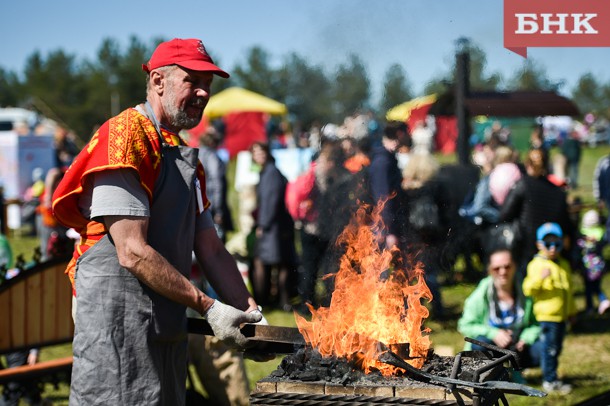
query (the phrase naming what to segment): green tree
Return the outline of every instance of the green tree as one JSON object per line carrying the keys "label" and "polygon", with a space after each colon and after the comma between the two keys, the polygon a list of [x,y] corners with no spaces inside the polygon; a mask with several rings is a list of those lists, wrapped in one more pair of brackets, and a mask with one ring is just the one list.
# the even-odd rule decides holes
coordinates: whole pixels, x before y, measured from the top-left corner
{"label": "green tree", "polygon": [[600,114],[606,118],[606,119],[610,119],[610,82],[609,82],[602,87],[602,107],[600,110]]}
{"label": "green tree", "polygon": [[84,64],[83,73],[88,91],[83,101],[87,114],[81,119],[84,129],[80,139],[87,141],[94,131],[110,117],[119,113],[127,107],[136,105],[144,100],[146,96],[146,84],[145,80],[146,74],[141,70],[141,65],[146,62],[157,44],[164,39],[154,39],[148,46],[132,35],[124,52],[116,40],[109,38],[104,39],[97,53],[97,59]]}
{"label": "green tree", "polygon": [[473,91],[497,91],[502,81],[502,76],[496,72],[488,74],[486,73],[487,59],[485,52],[479,47],[473,44],[469,49],[470,53],[470,66],[469,75],[470,89]]}
{"label": "green tree", "polygon": [[105,38],[97,53],[97,60],[93,61],[88,61],[83,65],[83,70],[88,90],[87,97],[83,102],[86,106],[88,113],[84,120],[83,127],[87,129],[79,136],[85,143],[94,132],[96,128],[108,119],[112,114],[122,110],[121,93],[118,86],[119,76],[119,67],[122,59],[120,47],[117,41],[110,38]]}
{"label": "green tree", "polygon": [[591,112],[598,116],[601,113],[607,105],[604,105],[604,100],[603,87],[591,73],[586,73],[580,77],[575,87],[572,92],[572,101],[578,106],[579,110],[583,115]]}
{"label": "green tree", "polygon": [[366,68],[363,63],[357,55],[351,53],[349,60],[346,64],[342,64],[338,67],[332,90],[332,97],[334,104],[333,109],[333,115],[335,122],[342,122],[345,117],[365,108],[370,97],[370,81],[368,77]]}
{"label": "green tree", "polygon": [[15,107],[21,103],[23,94],[21,89],[22,85],[19,80],[17,75],[14,72],[8,71],[0,67],[0,106],[4,107],[9,106]]}
{"label": "green tree", "polygon": [[236,65],[233,70],[234,81],[240,86],[252,91],[280,101],[278,96],[281,96],[280,91],[275,85],[276,72],[270,65],[270,54],[261,47],[255,46],[248,51],[245,63]]}
{"label": "green tree", "polygon": [[546,69],[542,65],[530,58],[523,61],[523,63],[521,67],[513,76],[509,81],[508,88],[512,90],[533,91],[557,91],[563,84],[563,82],[554,82],[548,79]]}
{"label": "green tree", "polygon": [[440,95],[453,90],[453,80],[447,77],[441,76],[437,76],[426,83],[424,87],[424,94],[426,95],[431,94],[435,94]]}
{"label": "green tree", "polygon": [[[469,71],[468,73],[469,87],[471,91],[494,91],[498,90],[503,80],[502,75],[496,72],[487,73],[487,58],[484,50],[467,38],[459,38],[456,42],[456,52],[467,52],[469,61],[468,66]],[[444,93],[456,83],[456,76],[457,55],[453,57],[453,62],[449,68],[449,71],[434,78],[427,83],[424,89],[425,94],[435,93],[440,94]]]}
{"label": "green tree", "polygon": [[411,85],[402,66],[398,64],[392,64],[386,72],[383,87],[383,92],[381,98],[380,111],[386,112],[391,108],[397,105],[413,98],[413,95],[411,89]]}
{"label": "green tree", "polygon": [[[215,75],[212,83],[211,94],[214,95],[230,87],[234,86],[234,72],[231,71],[223,65],[222,59],[216,57],[211,53],[215,64],[220,67],[228,73],[230,74],[230,78],[222,78]],[[209,50],[208,48],[208,52],[212,52]]]}
{"label": "green tree", "polygon": [[83,103],[87,94],[86,82],[74,55],[67,54],[60,50],[49,52],[46,60],[37,51],[26,61],[24,91],[29,97],[29,103],[44,115],[56,121],[79,134],[86,130],[83,125],[82,118],[86,113],[86,109]]}
{"label": "green tree", "polygon": [[331,108],[330,82],[320,66],[310,66],[305,59],[292,52],[285,60],[283,66],[277,71],[278,87],[284,91],[282,97],[295,125],[304,128],[309,128],[313,122],[328,122],[332,119]]}
{"label": "green tree", "polygon": [[135,105],[145,100],[146,96],[146,79],[147,75],[142,71],[141,66],[143,63],[147,62],[157,44],[167,39],[161,38],[153,40],[149,45],[145,44],[136,37],[132,35],[125,53],[120,57],[116,73],[116,87],[120,94],[121,104],[121,110],[127,107]]}

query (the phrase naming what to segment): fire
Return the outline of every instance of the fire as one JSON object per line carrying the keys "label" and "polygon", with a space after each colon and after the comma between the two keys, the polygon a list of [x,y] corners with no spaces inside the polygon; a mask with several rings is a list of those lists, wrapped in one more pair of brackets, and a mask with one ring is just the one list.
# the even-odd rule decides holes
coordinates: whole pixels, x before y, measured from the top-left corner
{"label": "fire", "polygon": [[329,307],[321,307],[317,310],[309,306],[312,316],[310,321],[296,315],[297,326],[307,342],[324,356],[344,357],[357,363],[367,374],[374,368],[386,376],[395,375],[397,368],[377,361],[378,356],[384,351],[377,343],[389,344],[410,343],[410,358],[407,362],[420,369],[430,346],[429,329],[421,327],[430,313],[422,303],[422,299],[432,300],[431,292],[425,283],[422,264],[417,264],[409,269],[399,266],[399,248],[380,250],[378,242],[379,231],[384,227],[380,213],[386,201],[381,201],[370,214],[366,206],[360,207],[351,223],[347,226],[336,242],[345,246],[347,250],[341,259],[339,271],[335,275],[335,286]]}

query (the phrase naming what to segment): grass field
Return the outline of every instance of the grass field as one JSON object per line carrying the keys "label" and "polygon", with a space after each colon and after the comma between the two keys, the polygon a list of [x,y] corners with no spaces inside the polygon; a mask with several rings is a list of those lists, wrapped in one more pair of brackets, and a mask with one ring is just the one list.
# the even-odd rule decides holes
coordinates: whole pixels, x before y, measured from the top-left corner
{"label": "grass field", "polygon": [[[559,373],[562,378],[574,386],[574,391],[568,396],[551,396],[541,399],[509,396],[510,405],[572,405],[599,394],[610,390],[610,316],[580,317],[576,325],[566,338],[563,353],[560,359]],[[457,320],[460,314],[464,300],[473,289],[474,282],[442,287],[443,300],[448,310],[448,316],[443,321],[428,319],[425,325],[431,329],[431,336],[434,347],[455,352],[461,351],[464,341],[456,330]],[[600,157],[610,152],[610,147],[602,146],[595,149],[584,148],[580,174],[580,189],[572,193],[586,202],[592,202],[591,189],[592,174],[595,164]],[[246,361],[248,374],[251,385],[271,372],[277,367],[282,358],[277,358],[272,361],[261,363]],[[67,404],[69,388],[66,384],[60,384],[57,388],[50,384],[45,387],[44,396],[57,405]],[[265,312],[270,324],[284,326],[295,326],[294,316],[290,313],[279,311]],[[45,360],[71,355],[71,345],[62,345],[42,349],[40,359]],[[10,238],[15,254],[26,253],[26,260],[37,241],[30,238]],[[526,384],[540,389],[540,369],[532,369],[525,372]],[[577,306],[580,310],[584,308],[584,293],[581,277],[575,276]],[[605,292],[610,293],[610,277],[606,276],[603,284]],[[452,157],[443,157],[443,162],[450,162]]]}

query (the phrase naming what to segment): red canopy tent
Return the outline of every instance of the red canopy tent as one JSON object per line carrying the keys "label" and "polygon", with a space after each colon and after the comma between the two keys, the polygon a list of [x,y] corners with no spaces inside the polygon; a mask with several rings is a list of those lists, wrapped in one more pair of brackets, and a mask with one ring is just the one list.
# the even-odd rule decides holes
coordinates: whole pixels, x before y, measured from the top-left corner
{"label": "red canopy tent", "polygon": [[222,119],[224,126],[224,140],[223,147],[227,149],[231,157],[236,156],[238,152],[246,150],[256,141],[267,141],[266,124],[270,115],[281,115],[286,114],[287,110],[285,105],[269,98],[243,88],[232,87],[222,91],[211,97],[204,112],[204,119],[200,125],[190,131],[192,142],[196,144],[200,135],[204,133],[211,120]]}
{"label": "red canopy tent", "polygon": [[[421,121],[425,121],[430,109],[437,100],[436,94],[432,94],[413,99],[398,105],[389,110],[386,115],[386,119],[396,121],[403,121],[407,123],[410,128],[415,128],[416,124]],[[457,133],[457,121],[454,115],[448,116],[443,116],[437,115],[435,118],[436,131],[435,138],[436,149],[442,153],[447,154],[454,152],[456,149]]]}
{"label": "red canopy tent", "polygon": [[[230,157],[236,156],[238,152],[249,149],[252,144],[257,141],[266,141],[267,138],[266,131],[267,114],[259,112],[238,112],[226,114],[222,119],[224,126],[224,140],[221,147],[226,149],[229,153]],[[188,145],[192,147],[198,147],[199,143],[199,139],[206,131],[210,124],[209,118],[204,114],[199,125],[187,131],[189,135]]]}
{"label": "red canopy tent", "polygon": [[249,149],[252,144],[257,141],[267,141],[266,128],[266,124],[268,116],[266,113],[258,112],[239,112],[237,113],[229,113],[223,117],[225,128],[224,148],[228,150],[230,157],[236,156],[238,152]]}

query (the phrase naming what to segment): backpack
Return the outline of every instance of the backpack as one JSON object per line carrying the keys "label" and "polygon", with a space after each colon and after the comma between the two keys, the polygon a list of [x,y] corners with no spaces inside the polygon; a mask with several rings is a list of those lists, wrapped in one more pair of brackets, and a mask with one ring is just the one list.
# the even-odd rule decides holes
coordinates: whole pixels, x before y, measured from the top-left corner
{"label": "backpack", "polygon": [[423,234],[434,234],[441,230],[441,219],[438,206],[432,196],[428,194],[422,194],[409,202],[409,207],[408,220],[411,230]]}
{"label": "backpack", "polygon": [[312,199],[312,194],[314,190],[315,180],[314,166],[312,165],[309,170],[300,176],[294,181],[287,184],[285,195],[285,205],[293,220],[298,221],[315,221],[316,215]]}

